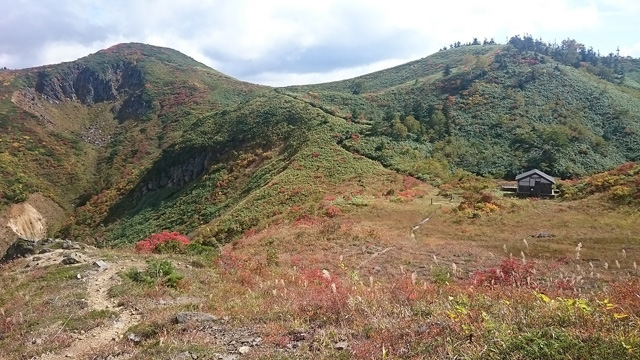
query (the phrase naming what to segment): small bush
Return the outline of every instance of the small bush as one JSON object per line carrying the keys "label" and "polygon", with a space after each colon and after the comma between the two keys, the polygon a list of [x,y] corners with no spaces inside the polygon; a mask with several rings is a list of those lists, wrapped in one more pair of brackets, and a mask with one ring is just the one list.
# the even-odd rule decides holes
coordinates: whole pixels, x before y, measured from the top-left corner
{"label": "small bush", "polygon": [[532,278],[535,273],[535,263],[530,261],[523,264],[520,260],[513,258],[503,259],[500,268],[491,268],[474,272],[472,276],[472,282],[478,286],[493,286],[497,285],[521,287],[529,287],[534,285],[532,282]]}
{"label": "small bush", "polygon": [[516,336],[512,336],[505,339],[504,348],[499,350],[501,359],[578,359],[625,359],[636,358],[635,354],[628,351],[622,342],[605,338],[600,335],[593,335],[583,338],[573,336],[560,329],[554,329],[553,328],[533,331]]}
{"label": "small bush", "polygon": [[325,215],[328,217],[332,218],[337,216],[341,214],[341,212],[339,208],[335,206],[331,205],[330,205],[326,208],[325,213]]}
{"label": "small bush", "polygon": [[176,272],[171,262],[167,260],[149,260],[147,263],[147,269],[143,271],[136,268],[130,268],[124,276],[137,283],[141,283],[150,286],[158,283],[162,283],[167,286],[173,288],[178,288],[179,283],[184,277],[184,276]]}
{"label": "small bush", "polygon": [[159,334],[164,327],[162,324],[155,322],[148,323],[140,323],[135,325],[131,327],[127,330],[127,334],[135,334],[143,340],[147,340],[152,338]]}
{"label": "small bush", "polygon": [[150,253],[154,252],[159,253],[184,253],[186,246],[189,245],[189,239],[185,236],[177,232],[173,232],[163,231],[163,232],[154,234],[144,240],[137,243],[135,248],[139,252],[145,252]]}
{"label": "small bush", "polygon": [[438,267],[434,267],[432,271],[433,281],[436,285],[445,285],[449,284],[450,279],[450,275],[448,269],[448,268],[441,266],[436,266]]}
{"label": "small bush", "polygon": [[184,249],[185,253],[189,255],[211,255],[215,253],[216,252],[216,248],[211,246],[207,246],[197,242],[190,242]]}

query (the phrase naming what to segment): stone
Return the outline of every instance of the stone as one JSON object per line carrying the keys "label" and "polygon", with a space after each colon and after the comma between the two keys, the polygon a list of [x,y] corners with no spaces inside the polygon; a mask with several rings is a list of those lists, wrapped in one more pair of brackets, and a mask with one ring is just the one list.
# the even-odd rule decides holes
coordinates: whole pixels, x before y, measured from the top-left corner
{"label": "stone", "polygon": [[78,299],[80,300],[76,300],[72,303],[81,309],[85,309],[89,307],[89,304],[87,300],[83,299]]}
{"label": "stone", "polygon": [[210,322],[217,321],[219,318],[213,315],[205,313],[199,312],[181,312],[176,314],[175,321],[179,324],[194,322],[202,323],[205,322]]}
{"label": "stone", "polygon": [[0,263],[4,263],[18,258],[22,258],[30,256],[36,254],[36,242],[28,240],[23,239],[19,239],[10,246],[6,251],[3,257],[0,259]]}
{"label": "stone", "polygon": [[303,329],[297,329],[289,332],[289,334],[291,338],[292,341],[302,341],[307,339],[308,337],[308,333]]}
{"label": "stone", "polygon": [[541,231],[533,235],[532,236],[532,237],[539,238],[552,238],[553,236],[553,235],[546,231]]}
{"label": "stone", "polygon": [[38,252],[38,254],[44,254],[52,252],[53,250],[47,247],[45,247],[41,248]]}
{"label": "stone", "polygon": [[138,335],[134,333],[129,333],[126,338],[135,344],[139,344],[142,340],[141,336]]}
{"label": "stone", "polygon": [[335,349],[340,351],[348,349],[349,345],[349,343],[345,341],[340,341],[342,342],[338,342],[334,345],[334,349]]}
{"label": "stone", "polygon": [[180,353],[173,358],[175,360],[192,360],[196,358],[188,351],[186,351],[181,353]]}
{"label": "stone", "polygon": [[102,260],[98,260],[93,263],[93,266],[98,268],[99,271],[103,271],[109,268],[109,264]]}
{"label": "stone", "polygon": [[62,249],[69,250],[80,250],[80,246],[77,244],[69,240],[63,240],[61,245]]}
{"label": "stone", "polygon": [[240,357],[238,355],[232,354],[225,354],[227,355],[222,355],[217,358],[220,360],[236,360]]}
{"label": "stone", "polygon": [[251,349],[249,346],[243,346],[239,348],[238,347],[238,352],[243,355],[249,353]]}
{"label": "stone", "polygon": [[253,343],[254,339],[253,337],[244,337],[239,340],[240,343],[245,344]]}
{"label": "stone", "polygon": [[65,265],[69,265],[78,264],[84,262],[83,256],[76,252],[75,252],[65,255],[61,262],[61,263]]}

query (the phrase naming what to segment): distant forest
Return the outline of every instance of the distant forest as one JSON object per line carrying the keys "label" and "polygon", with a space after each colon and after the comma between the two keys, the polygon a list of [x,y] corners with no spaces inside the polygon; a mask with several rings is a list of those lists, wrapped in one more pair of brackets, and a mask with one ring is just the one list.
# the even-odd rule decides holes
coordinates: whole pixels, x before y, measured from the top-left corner
{"label": "distant forest", "polygon": [[[621,57],[619,47],[616,49],[615,53],[611,52],[606,55],[601,55],[599,50],[597,51],[578,42],[574,39],[567,38],[559,44],[555,43],[548,43],[540,39],[536,39],[527,33],[523,36],[515,35],[509,39],[508,44],[520,51],[524,51],[533,52],[536,56],[541,55],[548,56],[557,61],[565,65],[572,66],[577,68],[583,66],[591,73],[608,81],[619,83],[624,82],[625,71],[624,60],[632,57]],[[485,38],[481,43],[478,38],[474,38],[471,42],[464,43],[456,42],[442,48],[440,51],[466,46],[485,45],[495,45],[496,43],[492,37],[489,41]],[[544,58],[540,57],[540,62],[544,62]]]}

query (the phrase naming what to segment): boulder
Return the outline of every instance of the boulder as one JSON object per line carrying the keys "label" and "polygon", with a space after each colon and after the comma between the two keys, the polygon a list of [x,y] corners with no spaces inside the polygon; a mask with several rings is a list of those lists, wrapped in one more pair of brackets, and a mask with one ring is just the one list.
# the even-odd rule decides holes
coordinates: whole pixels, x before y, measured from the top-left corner
{"label": "boulder", "polygon": [[549,233],[550,232],[544,231],[540,231],[537,233],[532,235],[532,237],[537,238],[550,238],[554,237],[554,235]]}
{"label": "boulder", "polygon": [[61,247],[62,249],[69,250],[79,250],[81,249],[80,245],[72,241],[68,240],[62,240]]}
{"label": "boulder", "polygon": [[109,265],[103,260],[98,260],[93,263],[93,266],[98,268],[99,271],[103,271],[109,268]]}
{"label": "boulder", "polygon": [[85,257],[81,254],[76,252],[72,252],[64,256],[61,262],[62,264],[66,265],[70,265],[79,264],[85,262]]}
{"label": "boulder", "polygon": [[197,359],[197,356],[188,351],[186,351],[176,355],[173,359],[174,360],[190,360]]}
{"label": "boulder", "polygon": [[175,319],[176,323],[181,324],[195,322],[202,323],[207,322],[211,322],[219,320],[219,318],[213,315],[205,313],[199,312],[181,312],[177,314]]}
{"label": "boulder", "polygon": [[3,263],[19,258],[27,257],[36,254],[37,250],[37,243],[34,241],[22,239],[19,239],[11,245],[7,250],[4,256],[0,259],[0,263]]}
{"label": "boulder", "polygon": [[127,335],[127,339],[137,345],[138,344],[142,341],[142,337],[134,333],[130,333]]}

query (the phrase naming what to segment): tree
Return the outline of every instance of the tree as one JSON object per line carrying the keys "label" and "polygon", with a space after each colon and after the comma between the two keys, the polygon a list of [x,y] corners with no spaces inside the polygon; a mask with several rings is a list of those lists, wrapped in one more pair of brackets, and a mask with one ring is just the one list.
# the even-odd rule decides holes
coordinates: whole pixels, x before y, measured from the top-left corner
{"label": "tree", "polygon": [[369,117],[372,121],[372,126],[371,124],[370,132],[374,135],[381,135],[385,133],[387,129],[387,123],[378,115],[374,115]]}
{"label": "tree", "polygon": [[560,61],[566,65],[574,66],[578,64],[580,57],[579,51],[584,48],[584,45],[577,42],[575,39],[567,39],[562,41],[559,53],[559,57]]}
{"label": "tree", "polygon": [[352,120],[357,121],[360,117],[362,114],[356,106],[352,107],[351,112]]}
{"label": "tree", "polygon": [[419,134],[421,130],[421,125],[419,121],[412,115],[407,115],[409,116],[406,116],[403,122],[403,124],[406,128],[409,133],[415,134]]}
{"label": "tree", "polygon": [[358,95],[364,92],[364,82],[361,80],[357,80],[352,84],[351,88],[352,94],[357,95]]}
{"label": "tree", "polygon": [[392,138],[393,137],[400,138],[404,138],[407,136],[408,132],[407,128],[400,120],[399,116],[397,114],[392,121],[391,124],[391,129],[390,129]]}
{"label": "tree", "polygon": [[447,63],[444,68],[443,73],[444,76],[450,76],[451,74],[451,68],[450,64]]}
{"label": "tree", "polygon": [[433,114],[427,123],[430,128],[429,131],[431,140],[438,140],[444,138],[447,134],[448,127],[448,123],[446,118],[444,114],[441,110],[434,110]]}
{"label": "tree", "polygon": [[477,56],[475,60],[475,64],[473,65],[472,72],[478,75],[484,75],[488,72],[489,68],[489,63],[486,57],[481,56]]}

